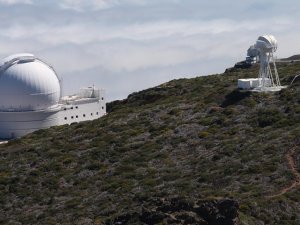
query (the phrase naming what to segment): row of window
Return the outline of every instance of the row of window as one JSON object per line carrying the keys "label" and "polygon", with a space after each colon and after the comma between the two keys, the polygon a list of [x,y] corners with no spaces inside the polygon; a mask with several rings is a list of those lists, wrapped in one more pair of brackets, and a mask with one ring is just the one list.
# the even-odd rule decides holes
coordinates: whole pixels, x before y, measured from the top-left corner
{"label": "row of window", "polygon": [[[78,109],[78,106],[75,106],[76,109]],[[71,109],[75,108],[73,107],[69,108]],[[67,108],[64,108],[64,110],[67,110]]]}
{"label": "row of window", "polygon": [[[64,120],[67,120],[69,118],[65,117],[64,116]],[[78,114],[77,116],[76,114],[75,118],[79,118]],[[96,115],[99,115],[99,112],[96,112]],[[86,114],[83,114],[83,117],[86,117]],[[71,116],[71,119],[74,119],[74,116]],[[92,116],[93,116],[93,113],[89,114]]]}
{"label": "row of window", "polygon": [[[75,109],[78,109],[78,106],[75,106]],[[68,108],[64,108],[65,112],[67,109]],[[74,107],[72,107],[69,109],[74,109]],[[102,109],[104,109],[104,107],[102,105]]]}

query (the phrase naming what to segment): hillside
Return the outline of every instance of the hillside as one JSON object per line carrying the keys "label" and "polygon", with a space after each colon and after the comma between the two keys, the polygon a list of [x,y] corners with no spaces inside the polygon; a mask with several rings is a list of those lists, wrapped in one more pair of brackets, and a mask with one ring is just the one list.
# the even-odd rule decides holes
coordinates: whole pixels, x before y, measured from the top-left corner
{"label": "hillside", "polygon": [[[300,177],[299,173],[300,163],[300,82],[296,81],[292,86],[277,93],[255,93],[236,90],[237,78],[256,77],[258,72],[258,64],[248,69],[228,69],[225,73],[188,79],[174,80],[156,87],[132,94],[125,100],[108,103],[109,114],[99,120],[41,130],[22,138],[0,146],[0,202],[1,206],[0,223],[5,224],[233,224],[257,225],[262,224],[300,224]],[[283,84],[289,84],[295,75],[300,73],[300,62],[280,63],[278,69]]]}

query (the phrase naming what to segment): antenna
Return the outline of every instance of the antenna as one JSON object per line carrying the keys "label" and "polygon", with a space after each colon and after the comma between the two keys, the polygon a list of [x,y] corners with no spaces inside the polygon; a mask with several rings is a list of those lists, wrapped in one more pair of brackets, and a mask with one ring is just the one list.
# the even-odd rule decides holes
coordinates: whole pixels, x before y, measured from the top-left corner
{"label": "antenna", "polygon": [[[274,52],[276,52],[278,45],[277,46],[277,41],[273,35],[265,35],[259,37],[254,46],[254,48],[258,50],[259,61],[260,63],[260,68],[258,78],[259,83],[258,87],[255,88],[256,91],[269,91],[273,90],[281,89],[281,86],[278,74],[274,56]],[[273,73],[270,64],[273,64]]]}

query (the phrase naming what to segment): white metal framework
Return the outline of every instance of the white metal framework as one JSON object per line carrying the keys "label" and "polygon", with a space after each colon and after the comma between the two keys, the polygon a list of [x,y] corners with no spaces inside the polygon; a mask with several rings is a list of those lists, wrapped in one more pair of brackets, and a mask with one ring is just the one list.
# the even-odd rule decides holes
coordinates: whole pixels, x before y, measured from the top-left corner
{"label": "white metal framework", "polygon": [[[257,57],[260,64],[260,68],[258,78],[238,79],[238,88],[243,89],[251,89],[252,91],[263,92],[274,91],[278,91],[286,87],[281,86],[276,65],[275,60],[274,54],[278,48],[277,41],[273,35],[265,35],[263,36],[259,36],[255,44],[248,49],[246,61],[253,63],[257,61]],[[270,66],[273,65],[273,68]]]}
{"label": "white metal framework", "polygon": [[[277,41],[273,35],[263,35],[265,36],[260,36],[256,42],[255,47],[258,50],[259,54],[260,68],[258,77],[259,79],[259,83],[258,87],[255,88],[255,90],[260,91],[272,91],[280,90],[281,86],[275,61],[274,54],[274,52],[276,52],[278,45],[277,46]],[[273,72],[270,65],[271,63],[273,66]]]}

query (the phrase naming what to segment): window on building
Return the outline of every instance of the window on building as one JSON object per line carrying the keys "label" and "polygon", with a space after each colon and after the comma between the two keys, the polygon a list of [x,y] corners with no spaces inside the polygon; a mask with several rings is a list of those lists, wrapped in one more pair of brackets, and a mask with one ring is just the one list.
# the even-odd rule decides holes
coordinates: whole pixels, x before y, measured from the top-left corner
{"label": "window on building", "polygon": [[83,118],[84,117],[87,115],[83,114]]}
{"label": "window on building", "polygon": [[67,117],[64,117],[64,120],[67,120]]}
{"label": "window on building", "polygon": [[74,119],[74,116],[71,116],[71,119]]}
{"label": "window on building", "polygon": [[78,118],[78,115],[76,115],[76,118]]}
{"label": "window on building", "polygon": [[78,109],[78,106],[77,106],[74,108]]}
{"label": "window on building", "polygon": [[70,108],[73,109],[73,107]]}
{"label": "window on building", "polygon": [[91,113],[91,116],[93,116],[93,113]]}
{"label": "window on building", "polygon": [[97,115],[100,113],[96,112],[96,116]]}

